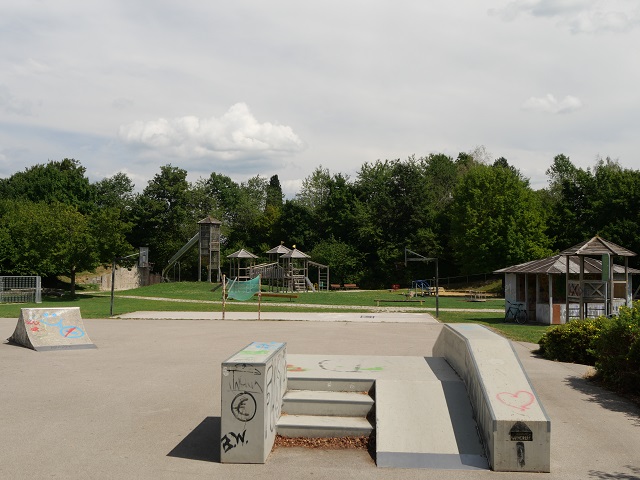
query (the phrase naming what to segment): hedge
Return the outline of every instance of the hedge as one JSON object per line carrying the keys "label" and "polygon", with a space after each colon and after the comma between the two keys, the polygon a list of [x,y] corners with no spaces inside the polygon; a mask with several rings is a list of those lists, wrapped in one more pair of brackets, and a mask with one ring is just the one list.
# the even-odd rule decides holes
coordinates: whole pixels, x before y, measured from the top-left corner
{"label": "hedge", "polygon": [[556,326],[548,330],[539,341],[540,348],[538,352],[547,359],[595,366],[598,376],[605,384],[618,391],[626,393],[640,394],[640,302],[635,302],[632,307],[621,307],[618,315],[611,318],[601,317],[593,319],[573,320],[565,324]]}

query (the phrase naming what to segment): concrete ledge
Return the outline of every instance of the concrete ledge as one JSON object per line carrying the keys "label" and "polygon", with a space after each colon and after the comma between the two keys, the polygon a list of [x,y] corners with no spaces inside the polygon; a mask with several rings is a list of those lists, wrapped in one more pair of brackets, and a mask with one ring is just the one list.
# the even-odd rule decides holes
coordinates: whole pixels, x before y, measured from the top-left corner
{"label": "concrete ledge", "polygon": [[221,463],[264,463],[272,449],[276,434],[276,425],[281,414],[282,400],[287,388],[286,361],[286,343],[272,342],[253,342],[222,363],[221,382],[221,432],[220,457]]}
{"label": "concrete ledge", "polygon": [[550,472],[550,421],[519,361],[509,341],[485,328],[475,324],[450,324],[444,326],[433,348],[433,355],[444,357],[465,383],[491,468],[496,471]]}

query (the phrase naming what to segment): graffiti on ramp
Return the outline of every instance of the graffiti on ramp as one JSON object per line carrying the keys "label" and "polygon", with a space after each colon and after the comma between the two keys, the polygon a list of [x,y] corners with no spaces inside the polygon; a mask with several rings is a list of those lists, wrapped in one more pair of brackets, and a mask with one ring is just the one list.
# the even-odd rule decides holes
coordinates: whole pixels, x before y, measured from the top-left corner
{"label": "graffiti on ramp", "polygon": [[78,307],[71,307],[67,308],[23,308],[14,332],[8,341],[38,351],[63,349],[96,348],[88,336]]}

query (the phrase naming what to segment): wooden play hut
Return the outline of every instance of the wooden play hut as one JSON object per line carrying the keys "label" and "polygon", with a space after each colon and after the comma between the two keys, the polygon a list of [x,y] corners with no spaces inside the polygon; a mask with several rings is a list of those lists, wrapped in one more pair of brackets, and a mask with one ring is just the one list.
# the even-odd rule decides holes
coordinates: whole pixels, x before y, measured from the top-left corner
{"label": "wooden play hut", "polygon": [[308,264],[310,256],[295,248],[294,249],[280,256],[285,274],[285,279],[288,285],[288,289],[291,291],[306,291],[308,286],[312,287],[308,278]]}
{"label": "wooden play hut", "polygon": [[230,262],[230,269],[229,278],[240,280],[248,280],[252,278],[252,270],[258,257],[245,249],[241,249],[227,256]]}
{"label": "wooden play hut", "polygon": [[[504,268],[493,272],[505,275],[504,281],[505,291],[505,310],[511,303],[527,309],[529,320],[547,324],[562,324],[569,320],[615,314],[621,305],[630,305],[632,300],[631,276],[640,272],[628,266],[628,258],[636,254],[629,250],[596,236],[589,240],[568,249],[554,256]],[[618,265],[613,262],[613,257],[623,258],[624,265]]]}
{"label": "wooden play hut", "polygon": [[[252,267],[251,272],[251,278],[261,274],[262,282],[267,285],[268,291],[280,291],[291,292],[328,290],[329,284],[329,267],[310,260],[310,256],[295,248],[290,249],[282,244],[271,249],[266,252],[269,259],[268,263],[259,264]],[[309,279],[310,272],[315,272],[314,283]]]}

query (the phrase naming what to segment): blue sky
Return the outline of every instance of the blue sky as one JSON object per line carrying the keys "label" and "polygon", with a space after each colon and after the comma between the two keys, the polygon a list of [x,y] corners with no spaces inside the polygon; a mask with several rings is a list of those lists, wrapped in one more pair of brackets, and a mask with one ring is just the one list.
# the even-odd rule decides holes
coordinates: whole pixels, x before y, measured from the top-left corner
{"label": "blue sky", "polygon": [[93,181],[121,172],[129,174],[140,189],[167,163],[188,170],[191,181],[217,171],[240,182],[256,175],[278,175],[286,193],[291,196],[318,165],[354,177],[363,163],[433,153],[457,154],[483,147],[486,160],[503,156],[525,174],[537,189],[546,186],[545,172],[556,154],[563,153],[584,169],[607,155],[628,168],[640,169],[640,60],[640,5],[634,0],[383,1],[307,2],[277,0],[226,2],[143,0],[61,0],[56,2],[0,0],[0,178],[30,166],[67,157],[79,159]]}

